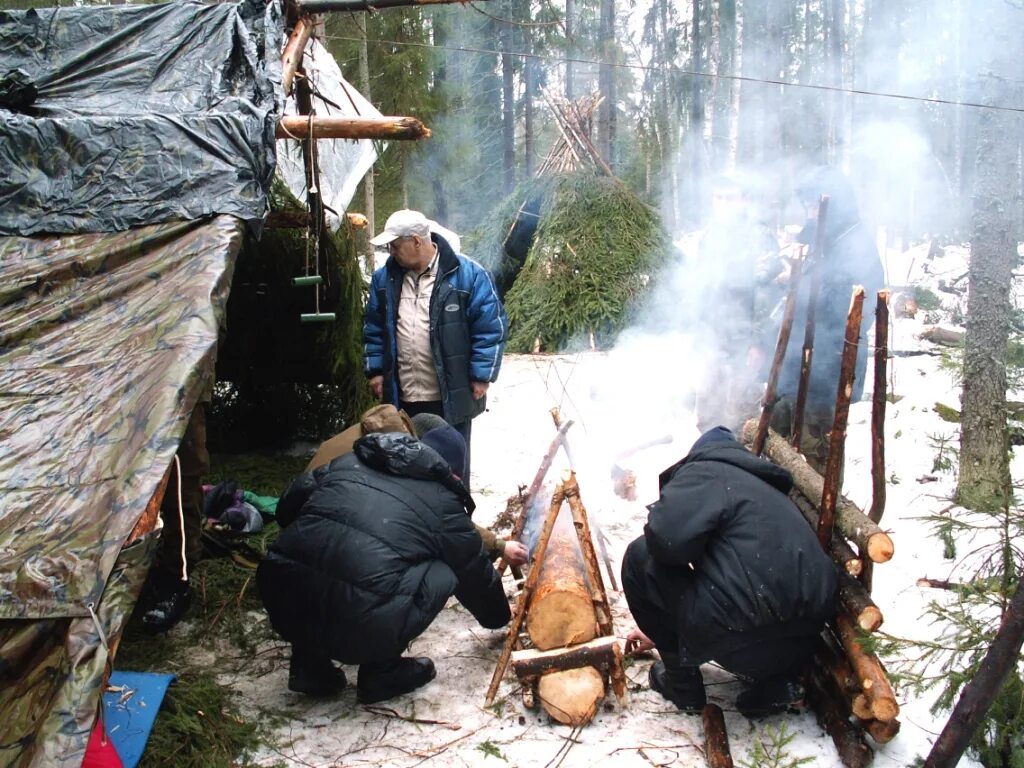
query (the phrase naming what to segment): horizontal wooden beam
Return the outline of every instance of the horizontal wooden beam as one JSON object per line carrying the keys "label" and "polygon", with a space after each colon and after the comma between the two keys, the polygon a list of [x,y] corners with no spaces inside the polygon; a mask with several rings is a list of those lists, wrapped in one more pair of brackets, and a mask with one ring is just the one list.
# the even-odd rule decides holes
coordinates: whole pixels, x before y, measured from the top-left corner
{"label": "horizontal wooden beam", "polygon": [[417,140],[431,137],[431,130],[415,117],[386,116],[375,118],[317,117],[310,117],[298,115],[281,117],[275,134],[278,139],[293,139],[304,140],[310,137],[311,125],[314,138],[322,139],[365,139],[388,140]]}
{"label": "horizontal wooden beam", "polygon": [[518,677],[527,678],[540,676],[548,672],[573,669],[585,666],[596,666],[613,663],[615,654],[613,647],[619,642],[615,636],[609,636],[572,646],[543,651],[533,649],[514,652],[511,657],[513,669]]}
{"label": "horizontal wooden beam", "polygon": [[386,8],[461,3],[465,4],[466,0],[301,0],[298,4],[301,11],[307,13],[317,13],[335,11],[372,11]]}

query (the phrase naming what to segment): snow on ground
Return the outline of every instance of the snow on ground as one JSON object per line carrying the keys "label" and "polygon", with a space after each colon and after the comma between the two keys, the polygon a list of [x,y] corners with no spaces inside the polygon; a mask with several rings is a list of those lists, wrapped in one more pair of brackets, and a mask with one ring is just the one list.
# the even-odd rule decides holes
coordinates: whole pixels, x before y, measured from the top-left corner
{"label": "snow on ground", "polygon": [[[287,691],[287,654],[267,652],[279,662],[257,665],[261,673],[229,680],[252,712],[272,712],[283,718],[275,728],[280,745],[259,755],[260,763],[296,766],[442,765],[589,766],[703,766],[701,718],[683,715],[647,687],[648,658],[627,667],[631,691],[627,708],[620,710],[611,694],[593,722],[579,732],[551,723],[543,712],[525,710],[511,675],[502,682],[498,706],[486,711],[481,705],[505,635],[483,629],[453,600],[409,652],[434,658],[439,676],[428,686],[369,711],[357,705],[352,685],[334,701],[314,701]],[[657,497],[657,473],[684,455],[698,431],[679,401],[688,363],[683,348],[664,341],[660,350],[648,339],[644,351],[506,357],[499,382],[489,392],[489,411],[475,421],[473,431],[473,491],[478,502],[477,521],[488,524],[504,509],[508,496],[530,481],[555,432],[549,411],[554,405],[576,422],[569,433],[584,504],[608,535],[616,568],[629,541],[642,533],[647,504]],[[922,313],[915,320],[894,319],[890,385],[900,400],[887,408],[888,505],[882,527],[890,528],[897,552],[893,560],[875,570],[875,598],[885,617],[884,630],[904,638],[935,638],[936,628],[921,619],[927,601],[944,596],[915,586],[919,576],[947,577],[953,565],[942,558],[942,546],[919,518],[948,508],[956,477],[933,469],[940,434],[956,439],[956,426],[942,421],[932,408],[937,401],[959,407],[959,395],[948,373],[940,370],[939,349],[914,337],[926,324]],[[840,766],[833,744],[809,713],[749,721],[733,710],[738,684],[726,673],[708,664],[703,669],[710,699],[723,707],[734,760],[748,760],[754,737],[766,728],[785,724],[796,736],[789,749],[793,757],[811,757],[815,766]],[[902,732],[892,743],[877,748],[876,766],[907,766],[928,752],[946,717],[928,712],[933,698],[909,699],[900,691]],[[948,248],[946,258],[928,260],[926,247],[899,254],[891,252],[886,264],[892,284],[949,282],[966,271],[964,251]],[[870,401],[851,407],[844,491],[862,507],[870,503]],[[609,471],[616,452],[670,434],[673,442],[641,451],[626,462],[638,475],[638,500],[630,503],[613,495]],[[623,637],[633,625],[622,593],[611,592],[616,633]],[[565,462],[554,467],[548,477],[556,479]],[[652,365],[651,354],[661,355],[662,366]],[[346,668],[351,683],[355,683],[356,668]],[[506,577],[506,592],[514,594],[514,585]]]}

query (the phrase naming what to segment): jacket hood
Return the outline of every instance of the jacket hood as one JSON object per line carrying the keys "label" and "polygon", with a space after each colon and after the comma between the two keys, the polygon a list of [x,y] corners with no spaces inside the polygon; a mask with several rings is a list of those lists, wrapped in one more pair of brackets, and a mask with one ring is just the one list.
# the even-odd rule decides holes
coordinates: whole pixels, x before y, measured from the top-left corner
{"label": "jacket hood", "polygon": [[[792,476],[788,471],[767,460],[756,456],[738,442],[729,430],[722,428],[714,428],[700,438],[685,458],[662,473],[659,478],[659,486],[663,488],[679,468],[688,463],[699,461],[713,461],[732,465],[754,476],[785,494],[789,493],[793,486]],[[701,441],[713,434],[713,439]]]}
{"label": "jacket hood", "polygon": [[[859,221],[859,213],[854,189],[848,178],[839,170],[831,166],[819,166],[805,175],[796,186],[796,194],[803,203],[817,201],[821,195],[828,195],[829,201],[826,222],[826,241],[833,240]],[[812,221],[807,223],[799,237],[800,242],[813,243],[817,223]]]}
{"label": "jacket hood", "polygon": [[355,442],[352,450],[360,462],[375,470],[402,477],[439,482],[457,495],[470,514],[475,508],[475,504],[462,482],[454,476],[448,464],[437,451],[408,434],[391,432],[366,435]]}

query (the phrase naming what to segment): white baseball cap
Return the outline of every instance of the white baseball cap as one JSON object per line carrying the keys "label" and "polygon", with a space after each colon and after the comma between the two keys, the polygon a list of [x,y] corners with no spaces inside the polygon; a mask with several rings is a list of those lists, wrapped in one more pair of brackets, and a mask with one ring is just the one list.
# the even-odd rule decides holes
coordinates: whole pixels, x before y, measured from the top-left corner
{"label": "white baseball cap", "polygon": [[384,246],[401,237],[422,236],[428,236],[430,232],[430,221],[420,212],[407,209],[403,209],[395,212],[388,218],[383,231],[369,241],[373,246]]}

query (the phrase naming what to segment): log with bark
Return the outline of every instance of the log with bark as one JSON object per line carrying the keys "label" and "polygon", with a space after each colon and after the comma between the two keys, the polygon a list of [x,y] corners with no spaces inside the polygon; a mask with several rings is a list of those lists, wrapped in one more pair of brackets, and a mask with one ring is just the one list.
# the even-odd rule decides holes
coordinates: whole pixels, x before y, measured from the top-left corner
{"label": "log with bark", "polygon": [[601,574],[586,511],[581,499],[574,471],[564,485],[566,499],[570,507],[573,524],[575,528],[583,562],[583,570],[600,634],[604,636],[612,635],[614,631],[609,604]]}
{"label": "log with bark", "polygon": [[399,116],[385,116],[373,118],[361,117],[311,117],[299,115],[279,118],[275,138],[304,140],[309,139],[311,135],[318,139],[418,140],[431,137],[431,131],[418,118]]}
{"label": "log with bark", "polygon": [[889,721],[895,719],[899,713],[899,707],[892,689],[881,663],[875,655],[864,650],[859,642],[853,622],[850,617],[841,612],[836,617],[834,623],[837,635],[850,665],[871,705],[871,711],[874,719]]}
{"label": "log with bark", "polygon": [[[876,563],[887,562],[893,555],[894,550],[891,538],[850,501],[840,495],[837,505],[835,524],[842,534],[859,548],[861,555],[865,554]],[[770,430],[766,441],[766,454],[774,463],[790,472],[797,488],[809,499],[821,499],[823,487],[823,477],[809,466],[804,458],[774,431]],[[757,424],[751,420],[746,423],[743,429],[743,440],[748,444],[753,440]]]}
{"label": "log with bark", "polygon": [[853,388],[861,322],[863,314],[864,287],[854,286],[848,314],[841,360],[838,389],[835,403],[833,425],[829,435],[829,450],[825,467],[817,533],[820,544],[827,550],[832,536],[836,509],[840,488],[840,479],[844,462],[846,431]]}
{"label": "log with bark", "polygon": [[597,624],[594,606],[585,581],[583,562],[569,510],[562,510],[551,534],[546,553],[542,561],[532,566],[540,571],[536,588],[527,609],[526,628],[534,646],[541,650],[560,648],[593,640],[597,635]]}
{"label": "log with bark", "polygon": [[896,737],[900,730],[900,721],[895,719],[891,721],[882,721],[871,719],[860,719],[860,725],[871,737],[873,741],[880,745],[886,744]]}
{"label": "log with bark", "polygon": [[943,328],[939,326],[931,326],[917,335],[917,338],[944,346],[955,347],[963,346],[964,332],[958,330]]}
{"label": "log with bark", "polygon": [[314,21],[306,16],[300,16],[294,26],[282,55],[282,84],[285,95],[290,94],[294,78],[297,70],[301,64],[304,51],[314,28]]}
{"label": "log with bark", "polygon": [[553,671],[562,671],[583,666],[592,666],[599,669],[607,669],[616,659],[614,647],[620,642],[617,637],[602,637],[574,646],[544,651],[533,649],[517,651],[512,654],[511,662],[515,673],[521,680],[543,675]]}
{"label": "log with bark", "polygon": [[880,610],[873,601],[862,583],[845,571],[839,570],[838,576],[840,601],[843,608],[860,629],[866,632],[876,632],[883,622],[883,616]]}
{"label": "log with bark", "polygon": [[712,703],[708,703],[704,708],[702,715],[703,722],[705,755],[709,768],[734,768],[723,713],[720,707]]}
{"label": "log with bark", "polygon": [[[844,571],[852,576],[859,576],[864,566],[863,560],[842,537],[838,531],[834,531],[829,552],[833,559]],[[816,530],[819,516],[817,508],[797,489],[793,489],[789,495],[812,529]]]}
{"label": "log with bark", "polygon": [[842,763],[847,768],[867,768],[873,761],[874,751],[865,741],[863,732],[860,727],[850,721],[847,709],[828,687],[823,677],[813,670],[807,676],[807,695],[819,721],[832,738]]}

